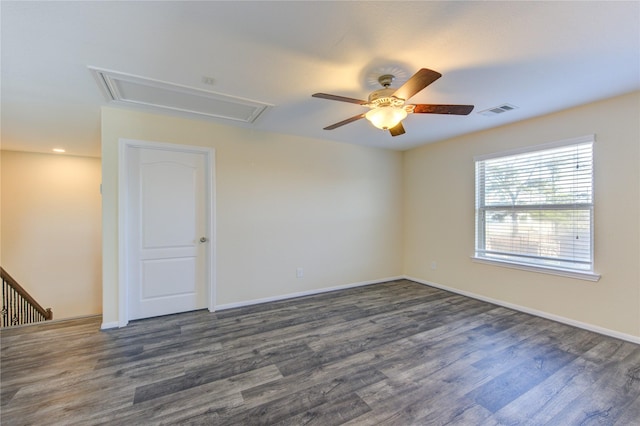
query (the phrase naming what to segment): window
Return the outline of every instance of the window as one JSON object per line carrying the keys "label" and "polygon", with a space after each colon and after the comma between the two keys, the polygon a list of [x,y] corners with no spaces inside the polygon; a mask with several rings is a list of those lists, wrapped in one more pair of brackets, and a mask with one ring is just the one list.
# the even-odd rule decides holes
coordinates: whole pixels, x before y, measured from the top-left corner
{"label": "window", "polygon": [[593,136],[579,138],[545,145],[528,150],[491,155],[476,158],[476,259],[523,266],[536,270],[540,268],[589,274],[593,272]]}

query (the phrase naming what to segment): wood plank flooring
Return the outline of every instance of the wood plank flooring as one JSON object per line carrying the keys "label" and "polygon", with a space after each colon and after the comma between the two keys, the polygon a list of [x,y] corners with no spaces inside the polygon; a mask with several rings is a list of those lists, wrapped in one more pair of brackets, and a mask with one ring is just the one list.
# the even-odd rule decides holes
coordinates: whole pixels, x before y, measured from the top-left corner
{"label": "wood plank flooring", "polygon": [[407,281],[403,280],[213,313],[201,311],[137,321],[122,329],[99,331],[100,318],[50,323],[1,331],[0,422],[4,425],[148,425],[163,424],[192,425],[446,425],[640,425],[640,346]]}

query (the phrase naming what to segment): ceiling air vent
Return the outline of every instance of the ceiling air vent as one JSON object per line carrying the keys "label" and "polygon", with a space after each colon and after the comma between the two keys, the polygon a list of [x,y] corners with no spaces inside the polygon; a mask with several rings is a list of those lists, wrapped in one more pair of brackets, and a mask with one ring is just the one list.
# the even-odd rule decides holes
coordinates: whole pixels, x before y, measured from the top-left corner
{"label": "ceiling air vent", "polygon": [[502,104],[502,105],[495,107],[490,108],[482,111],[480,111],[477,113],[486,116],[493,116],[501,114],[518,108],[519,107],[509,104]]}
{"label": "ceiling air vent", "polygon": [[218,93],[183,86],[137,76],[89,67],[108,101],[114,104],[157,110],[191,116],[198,118],[211,117],[251,123],[270,105],[268,104]]}

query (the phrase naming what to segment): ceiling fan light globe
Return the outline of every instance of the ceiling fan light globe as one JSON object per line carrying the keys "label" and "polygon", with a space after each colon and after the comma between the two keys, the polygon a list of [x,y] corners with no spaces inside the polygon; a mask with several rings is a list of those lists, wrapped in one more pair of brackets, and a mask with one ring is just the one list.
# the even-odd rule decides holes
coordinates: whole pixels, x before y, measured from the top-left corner
{"label": "ceiling fan light globe", "polygon": [[365,116],[374,126],[380,129],[385,130],[393,128],[407,116],[407,112],[404,108],[391,106],[382,106],[370,110]]}

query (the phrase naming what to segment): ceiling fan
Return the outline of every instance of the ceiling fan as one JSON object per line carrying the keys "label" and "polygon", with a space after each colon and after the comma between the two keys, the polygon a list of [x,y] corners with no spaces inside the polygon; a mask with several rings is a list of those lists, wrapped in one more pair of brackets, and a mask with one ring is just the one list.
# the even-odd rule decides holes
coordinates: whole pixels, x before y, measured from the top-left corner
{"label": "ceiling fan", "polygon": [[368,112],[357,115],[324,128],[324,130],[331,130],[366,117],[374,126],[384,130],[388,130],[393,137],[406,133],[401,121],[409,114],[414,113],[439,114],[467,115],[474,109],[473,105],[414,104],[404,104],[407,100],[442,76],[439,72],[424,68],[417,72],[398,89],[390,88],[391,84],[395,77],[390,74],[381,75],[377,81],[384,87],[372,92],[369,96],[367,101],[335,95],[315,92],[314,97],[358,104],[371,108]]}

